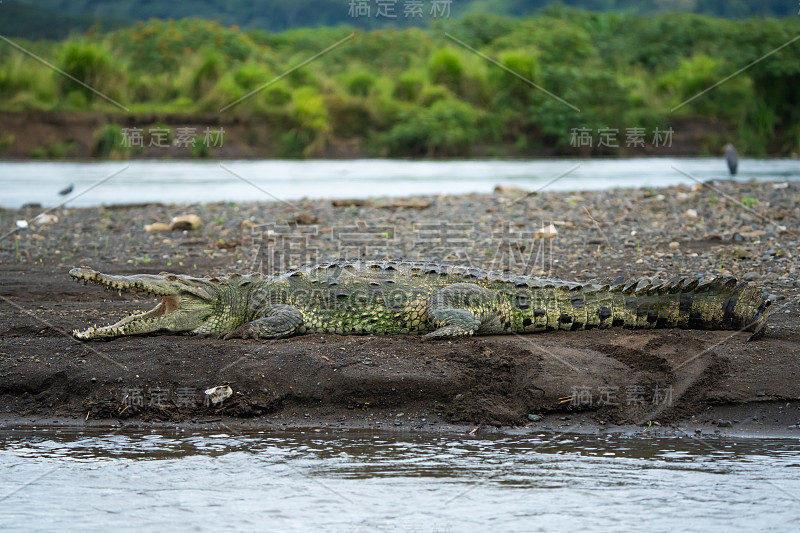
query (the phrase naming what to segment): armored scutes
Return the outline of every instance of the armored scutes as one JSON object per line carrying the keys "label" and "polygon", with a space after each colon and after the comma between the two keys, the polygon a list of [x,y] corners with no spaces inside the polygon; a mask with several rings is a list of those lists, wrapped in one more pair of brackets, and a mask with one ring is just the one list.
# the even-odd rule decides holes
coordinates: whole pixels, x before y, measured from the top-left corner
{"label": "armored scutes", "polygon": [[750,340],[762,336],[772,303],[762,289],[727,277],[705,280],[698,278],[648,279],[584,284],[487,271],[475,268],[428,262],[355,260],[331,262],[297,269],[279,276],[237,275],[215,278],[200,278],[166,273],[123,276],[105,274],[86,268],[73,268],[69,274],[77,280],[91,281],[110,289],[155,293],[162,300],[149,312],[131,315],[112,325],[73,332],[78,339],[93,339],[160,332],[222,335],[273,339],[301,333],[371,334],[425,334],[429,338],[449,338],[483,334],[525,333],[617,327],[630,328],[673,327],[695,329],[726,329],[751,331]]}

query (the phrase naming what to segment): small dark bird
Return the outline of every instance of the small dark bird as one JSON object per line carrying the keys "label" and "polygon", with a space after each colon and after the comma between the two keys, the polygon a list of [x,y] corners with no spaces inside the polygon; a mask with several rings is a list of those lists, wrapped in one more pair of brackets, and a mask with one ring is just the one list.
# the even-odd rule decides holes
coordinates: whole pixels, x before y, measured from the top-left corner
{"label": "small dark bird", "polygon": [[729,143],[724,146],[724,150],[726,159],[730,174],[735,176],[737,172],[739,158],[735,147]]}
{"label": "small dark bird", "polygon": [[72,183],[70,185],[60,191],[59,192],[58,194],[62,196],[66,196],[72,192],[74,187]]}

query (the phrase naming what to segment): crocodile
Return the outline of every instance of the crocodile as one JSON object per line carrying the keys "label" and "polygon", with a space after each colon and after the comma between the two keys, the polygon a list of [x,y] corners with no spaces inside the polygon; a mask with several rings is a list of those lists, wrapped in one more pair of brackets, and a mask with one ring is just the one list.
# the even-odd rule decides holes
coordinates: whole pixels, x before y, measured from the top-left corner
{"label": "crocodile", "polygon": [[480,334],[526,333],[620,327],[633,328],[731,329],[751,332],[749,340],[762,336],[768,315],[774,308],[771,298],[759,286],[729,277],[706,279],[700,276],[667,279],[651,278],[582,283],[526,276],[442,263],[392,260],[380,261],[338,260],[295,269],[280,275],[242,274],[205,278],[167,273],[156,274],[108,275],[85,267],[69,270],[75,281],[93,282],[111,290],[153,293],[161,299],[152,310],[131,315],[111,325],[72,332],[77,339],[88,340],[159,332],[216,335],[228,339],[232,337],[274,339],[303,333],[360,334],[422,334],[429,339],[455,338]]}

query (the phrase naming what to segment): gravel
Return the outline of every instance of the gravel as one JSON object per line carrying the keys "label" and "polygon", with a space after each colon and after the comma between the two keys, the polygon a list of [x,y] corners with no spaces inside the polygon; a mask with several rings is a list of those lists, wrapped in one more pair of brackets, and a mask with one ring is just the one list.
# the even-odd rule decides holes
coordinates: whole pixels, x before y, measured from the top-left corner
{"label": "gravel", "polygon": [[[738,182],[717,181],[712,185],[678,186],[659,189],[618,189],[596,192],[561,192],[485,194],[346,201],[314,200],[263,203],[157,204],[54,210],[59,221],[30,227],[0,241],[0,261],[7,264],[31,265],[111,267],[114,271],[166,271],[203,275],[259,270],[269,273],[335,257],[402,258],[451,262],[580,281],[597,278],[686,275],[699,273],[705,276],[730,275],[766,286],[769,291],[794,299],[798,292],[798,257],[800,253],[800,183]],[[168,225],[174,217],[195,214],[203,221],[199,230],[146,232],[144,226],[158,222]],[[0,210],[0,227],[13,229],[17,220],[32,221],[41,210],[28,208],[17,210]]]}

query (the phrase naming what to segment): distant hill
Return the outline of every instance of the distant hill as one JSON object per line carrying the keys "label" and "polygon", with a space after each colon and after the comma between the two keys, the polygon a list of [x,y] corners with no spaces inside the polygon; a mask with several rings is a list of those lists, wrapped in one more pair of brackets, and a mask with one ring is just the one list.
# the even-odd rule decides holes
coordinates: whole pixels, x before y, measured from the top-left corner
{"label": "distant hill", "polygon": [[107,30],[132,24],[134,20],[127,18],[121,18],[114,16],[98,17],[89,12],[83,12],[64,9],[47,5],[55,2],[24,2],[12,0],[4,0],[0,5],[0,35],[8,37],[24,37],[30,39],[40,39],[61,40],[74,33],[83,33],[93,28],[100,30]]}
{"label": "distant hill", "polygon": [[[30,39],[62,39],[73,33],[82,33],[93,27],[103,30],[131,24],[138,20],[159,19],[201,18],[216,20],[222,25],[277,31],[300,27],[348,25],[362,28],[425,26],[437,18],[456,17],[466,13],[489,13],[503,15],[528,15],[552,4],[560,3],[567,6],[598,11],[622,11],[640,14],[649,14],[670,11],[691,12],[729,18],[760,16],[784,17],[797,15],[798,5],[790,0],[657,0],[649,2],[638,0],[564,0],[560,2],[549,0],[249,0],[203,0],[188,2],[167,2],[158,0],[6,0],[0,4],[0,34],[10,37],[24,37]],[[394,6],[392,14],[379,4]],[[430,14],[435,8],[436,16]]]}

